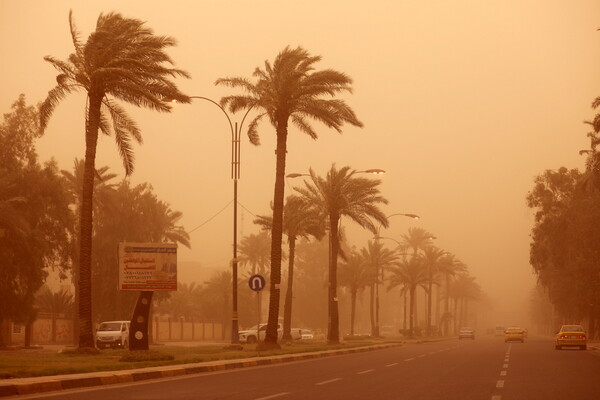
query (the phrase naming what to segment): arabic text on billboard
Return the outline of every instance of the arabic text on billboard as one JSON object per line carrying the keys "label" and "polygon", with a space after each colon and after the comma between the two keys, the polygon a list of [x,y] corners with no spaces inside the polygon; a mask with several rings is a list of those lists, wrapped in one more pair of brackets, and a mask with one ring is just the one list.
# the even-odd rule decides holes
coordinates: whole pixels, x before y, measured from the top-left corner
{"label": "arabic text on billboard", "polygon": [[170,291],[177,290],[177,245],[173,243],[119,243],[119,290],[150,291]]}

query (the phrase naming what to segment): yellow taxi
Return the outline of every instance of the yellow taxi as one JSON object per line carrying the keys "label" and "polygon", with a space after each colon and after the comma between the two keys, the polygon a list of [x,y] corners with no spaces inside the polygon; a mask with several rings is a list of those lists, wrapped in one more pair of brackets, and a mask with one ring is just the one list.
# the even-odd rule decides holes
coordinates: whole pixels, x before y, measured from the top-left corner
{"label": "yellow taxi", "polygon": [[519,327],[508,327],[504,332],[504,334],[505,342],[514,341],[519,341],[523,343],[525,338],[525,330]]}
{"label": "yellow taxi", "polygon": [[587,350],[587,338],[586,333],[582,325],[562,325],[559,332],[556,334],[555,349],[559,350],[566,346],[574,346],[578,347],[582,350]]}

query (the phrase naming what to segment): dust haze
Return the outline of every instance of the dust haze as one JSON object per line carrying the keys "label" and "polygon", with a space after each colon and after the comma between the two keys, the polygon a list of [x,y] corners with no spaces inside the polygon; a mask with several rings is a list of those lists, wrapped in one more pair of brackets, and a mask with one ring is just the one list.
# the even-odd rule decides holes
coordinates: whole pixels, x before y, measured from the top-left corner
{"label": "dust haze", "polygon": [[[42,101],[55,82],[55,71],[42,58],[48,54],[64,60],[72,51],[68,20],[70,8],[84,38],[92,31],[99,13],[113,11],[145,21],[157,33],[174,37],[179,44],[168,51],[178,68],[188,71],[193,78],[177,80],[180,89],[187,94],[218,100],[232,91],[213,84],[218,77],[249,76],[287,46],[300,46],[323,58],[316,67],[341,71],[352,77],[354,92],[343,96],[365,127],[345,126],[341,134],[317,125],[317,141],[290,127],[286,173],[308,173],[309,168],[323,176],[332,165],[360,170],[379,168],[385,170],[379,190],[390,203],[382,207],[385,214],[418,213],[420,220],[394,216],[380,235],[400,241],[409,228],[422,228],[435,235],[434,245],[459,257],[485,294],[477,306],[477,329],[486,329],[496,324],[531,326],[529,302],[536,280],[528,261],[533,214],[524,201],[536,175],[557,167],[582,168],[584,160],[577,152],[589,146],[583,121],[592,117],[590,105],[600,86],[597,22],[600,6],[597,1],[558,2],[513,0],[498,2],[468,0],[423,2],[413,1],[191,1],[176,0],[166,3],[142,1],[65,1],[5,0],[0,3],[1,80],[0,105],[5,113],[22,92],[30,105]],[[177,105],[170,115],[127,108],[142,129],[144,144],[135,147],[136,163],[131,183],[149,182],[158,196],[184,215],[180,223],[190,232],[192,249],[179,246],[179,281],[205,283],[214,271],[228,270],[232,254],[233,182],[230,175],[231,139],[227,120],[215,105],[197,100],[189,105]],[[253,146],[242,136],[238,231],[238,240],[261,231],[253,222],[257,215],[269,215],[275,177],[275,131],[267,122],[260,126],[261,146]],[[74,159],[84,157],[84,95],[71,96],[58,106],[45,135],[36,144],[41,162],[55,157],[61,169],[71,170]],[[382,289],[381,324],[402,329],[402,298],[397,292]],[[100,137],[96,165],[125,176],[113,138]],[[343,218],[342,223],[348,246],[363,248],[374,235]],[[363,292],[357,313],[357,329],[368,330],[368,293]],[[424,318],[424,293],[417,292],[418,319]],[[341,332],[348,331],[347,307],[341,304]],[[287,179],[286,196],[302,179]],[[393,241],[385,241],[389,250],[397,247]],[[298,310],[309,306],[297,301]],[[241,122],[241,113],[232,118]]]}

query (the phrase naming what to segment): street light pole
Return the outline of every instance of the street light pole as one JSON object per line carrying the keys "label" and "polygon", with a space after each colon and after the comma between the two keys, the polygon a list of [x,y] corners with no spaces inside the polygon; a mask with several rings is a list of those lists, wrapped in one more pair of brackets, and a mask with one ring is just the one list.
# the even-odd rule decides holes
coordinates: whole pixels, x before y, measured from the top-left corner
{"label": "street light pole", "polygon": [[228,121],[231,133],[231,177],[233,181],[233,247],[232,268],[232,311],[231,334],[231,347],[240,349],[239,338],[238,309],[238,294],[237,290],[238,276],[237,239],[237,209],[238,203],[237,199],[238,193],[238,181],[240,178],[240,149],[240,134],[245,119],[251,109],[247,109],[238,127],[237,121],[234,125],[228,113],[220,104],[209,98],[200,96],[191,96],[189,98],[205,100],[210,102],[217,106],[223,113]]}

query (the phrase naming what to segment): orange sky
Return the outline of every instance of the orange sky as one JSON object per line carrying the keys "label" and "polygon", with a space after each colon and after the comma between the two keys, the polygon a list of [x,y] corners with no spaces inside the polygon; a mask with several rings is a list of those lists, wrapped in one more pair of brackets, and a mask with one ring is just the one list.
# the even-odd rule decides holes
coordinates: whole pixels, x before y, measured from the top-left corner
{"label": "orange sky", "polygon": [[[384,212],[421,214],[420,222],[394,216],[389,230],[381,234],[399,239],[409,226],[423,227],[438,236],[437,245],[461,258],[506,318],[520,319],[515,307],[526,300],[534,279],[528,261],[529,239],[533,215],[524,202],[535,176],[547,169],[583,167],[578,151],[589,146],[583,121],[594,118],[590,103],[600,93],[599,2],[592,0],[559,1],[537,0],[371,1],[173,0],[169,2],[137,1],[0,0],[1,109],[4,114],[22,92],[31,104],[42,100],[55,81],[55,70],[41,58],[48,54],[65,60],[72,50],[67,17],[70,8],[84,37],[90,33],[100,12],[114,11],[143,20],[159,34],[174,36],[180,44],[169,51],[178,67],[190,72],[193,79],[177,81],[184,93],[218,99],[231,91],[212,85],[218,77],[250,76],[254,69],[286,46],[303,46],[312,54],[324,56],[317,68],[335,68],[353,77],[355,93],[345,97],[365,125],[363,129],[349,127],[340,135],[319,126],[317,142],[292,129],[289,136],[287,172],[306,172],[310,166],[323,175],[332,163],[357,169],[381,168],[387,171],[380,189],[390,202]],[[211,218],[233,199],[230,175],[230,137],[227,122],[221,111],[208,102],[197,101],[191,105],[178,105],[172,114],[157,114],[128,108],[143,130],[144,144],[136,149],[136,168],[132,182],[150,182],[160,198],[184,213],[183,224],[189,231]],[[246,140],[243,144],[239,200],[241,204],[240,235],[254,234],[253,214],[267,214],[273,194],[275,159],[274,129],[265,123],[260,129],[262,146],[253,148]],[[83,95],[75,95],[59,106],[38,149],[43,161],[54,155],[62,169],[71,169],[74,157],[83,157]],[[200,262],[207,268],[225,268],[231,257],[232,205],[192,234],[192,251],[180,247],[179,260]],[[97,164],[124,175],[113,140],[104,136],[99,147]],[[352,244],[362,248],[371,235],[345,222]]]}

